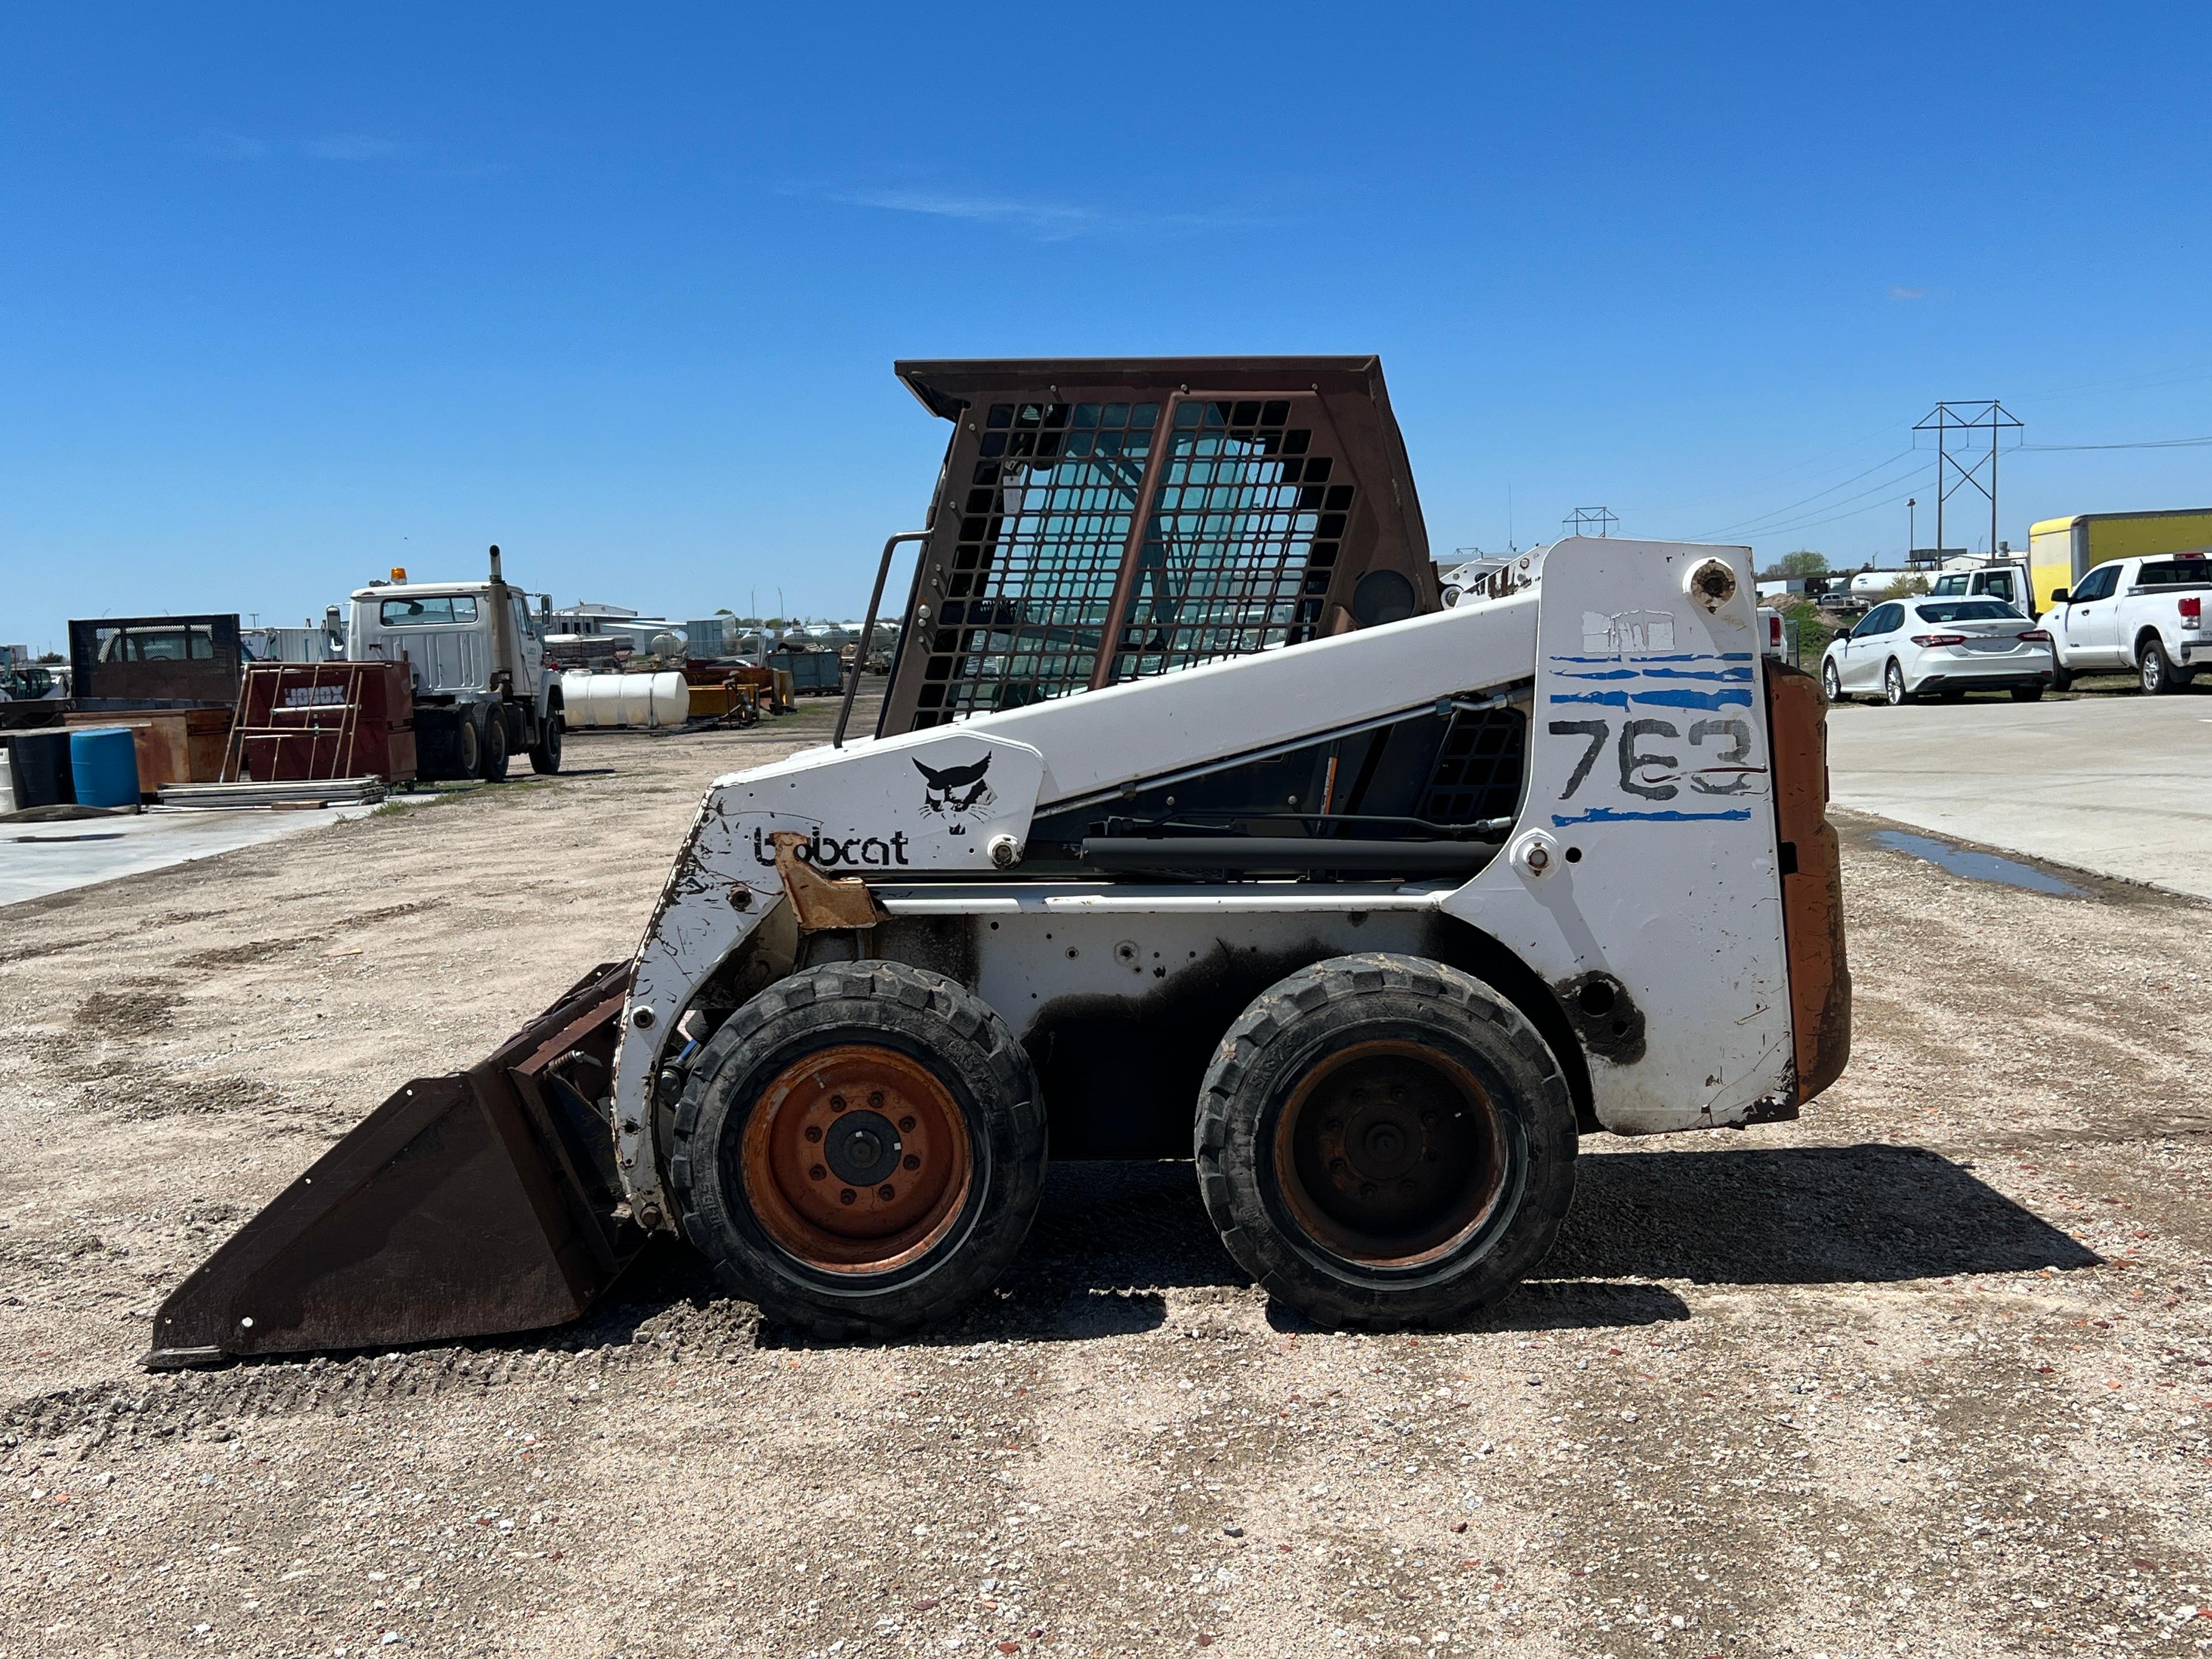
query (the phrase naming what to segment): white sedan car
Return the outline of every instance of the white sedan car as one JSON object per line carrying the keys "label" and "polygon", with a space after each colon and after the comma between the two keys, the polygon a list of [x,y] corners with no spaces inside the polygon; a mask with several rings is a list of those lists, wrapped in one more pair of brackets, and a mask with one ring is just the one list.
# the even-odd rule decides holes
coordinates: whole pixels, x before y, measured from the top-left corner
{"label": "white sedan car", "polygon": [[1927,694],[1954,702],[1970,690],[2008,690],[2014,701],[2034,702],[2054,680],[2055,664],[2050,635],[2008,605],[1985,599],[1907,598],[1875,605],[1849,635],[1836,637],[1825,653],[1821,681],[1832,703],[1857,694],[1879,694],[1893,705],[1911,702]]}

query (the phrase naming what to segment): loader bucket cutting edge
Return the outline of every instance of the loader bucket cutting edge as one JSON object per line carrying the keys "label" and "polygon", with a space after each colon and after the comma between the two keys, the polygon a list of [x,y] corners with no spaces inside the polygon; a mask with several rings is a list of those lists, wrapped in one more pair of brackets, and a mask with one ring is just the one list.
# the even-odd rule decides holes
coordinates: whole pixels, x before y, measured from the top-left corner
{"label": "loader bucket cutting edge", "polygon": [[174,1369],[256,1355],[391,1346],[542,1328],[580,1317],[613,1283],[645,1241],[623,1209],[606,1124],[593,1103],[610,1069],[630,965],[599,968],[486,1060],[463,1073],[416,1079],[400,1088],[237,1232],[170,1296],[156,1315],[149,1369]]}

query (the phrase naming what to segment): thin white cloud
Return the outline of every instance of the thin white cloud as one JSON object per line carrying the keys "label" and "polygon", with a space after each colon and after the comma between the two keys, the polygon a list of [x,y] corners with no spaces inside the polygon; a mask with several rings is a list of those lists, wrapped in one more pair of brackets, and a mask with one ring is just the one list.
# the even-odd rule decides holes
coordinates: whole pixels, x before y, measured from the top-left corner
{"label": "thin white cloud", "polygon": [[1099,228],[1103,216],[1093,210],[1067,204],[912,189],[891,189],[836,192],[828,199],[847,205],[1018,227],[1048,236],[1070,236]]}
{"label": "thin white cloud", "polygon": [[399,147],[391,140],[362,134],[343,134],[328,136],[309,141],[303,146],[306,155],[319,160],[345,161],[360,161],[382,159],[397,154]]}
{"label": "thin white cloud", "polygon": [[325,161],[359,162],[390,158],[400,153],[401,146],[392,140],[366,134],[333,134],[307,140],[270,140],[239,134],[228,134],[207,140],[198,146],[201,152],[216,159],[244,162],[258,162],[276,156],[299,156]]}
{"label": "thin white cloud", "polygon": [[1906,302],[1917,301],[1924,297],[1924,290],[1918,289],[1893,284],[1887,289],[1887,296],[1892,301]]}
{"label": "thin white cloud", "polygon": [[1258,222],[1249,217],[1195,214],[1127,215],[1066,203],[966,193],[921,187],[903,187],[819,191],[795,186],[786,193],[811,195],[843,205],[945,218],[1015,228],[1048,241],[1082,236],[1149,231],[1218,228]]}

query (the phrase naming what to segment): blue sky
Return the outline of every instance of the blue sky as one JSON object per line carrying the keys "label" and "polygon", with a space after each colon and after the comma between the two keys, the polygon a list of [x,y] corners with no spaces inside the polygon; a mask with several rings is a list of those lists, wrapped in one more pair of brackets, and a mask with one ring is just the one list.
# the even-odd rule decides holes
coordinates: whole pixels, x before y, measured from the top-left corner
{"label": "blue sky", "polygon": [[[2203,74],[2212,14],[2197,9],[1168,7],[12,7],[0,16],[0,641],[57,643],[69,616],[228,609],[295,623],[398,562],[417,575],[473,574],[493,539],[527,586],[682,616],[722,606],[854,612],[882,537],[921,516],[945,435],[890,374],[896,356],[1380,351],[1437,549],[1547,539],[1574,506],[1610,505],[1624,534],[1749,539],[1765,556],[1807,544],[1852,562],[1905,546],[1905,492],[1933,482],[1908,429],[1939,398],[2005,398],[2033,446],[2212,436]],[[2056,513],[2212,501],[2211,449],[2030,449],[2004,457],[2001,537]]]}

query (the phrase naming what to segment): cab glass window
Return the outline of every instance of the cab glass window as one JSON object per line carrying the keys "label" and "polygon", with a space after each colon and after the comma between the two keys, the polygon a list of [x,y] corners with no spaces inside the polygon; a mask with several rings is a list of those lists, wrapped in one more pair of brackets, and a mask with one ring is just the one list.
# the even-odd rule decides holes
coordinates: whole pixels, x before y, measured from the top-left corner
{"label": "cab glass window", "polygon": [[2010,573],[1992,573],[1986,580],[1984,591],[1992,597],[2011,604],[2014,598],[2013,579]]}
{"label": "cab glass window", "polygon": [[2200,557],[2144,564],[2140,570],[2138,583],[2144,587],[2212,583],[2212,562]]}
{"label": "cab glass window", "polygon": [[2073,592],[2072,600],[2077,603],[2100,599],[2109,596],[2115,587],[2118,572],[2118,565],[2106,565],[2093,570]]}
{"label": "cab glass window", "polygon": [[388,599],[380,602],[379,620],[383,626],[398,627],[474,623],[477,618],[477,599],[471,596],[436,596],[405,599]]}

